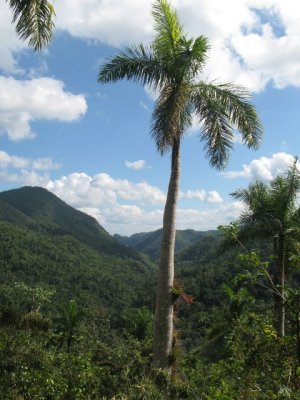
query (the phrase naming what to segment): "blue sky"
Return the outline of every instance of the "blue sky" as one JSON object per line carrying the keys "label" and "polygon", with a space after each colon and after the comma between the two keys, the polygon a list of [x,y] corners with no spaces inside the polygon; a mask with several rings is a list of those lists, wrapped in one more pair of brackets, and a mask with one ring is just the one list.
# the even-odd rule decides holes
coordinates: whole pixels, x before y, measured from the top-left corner
{"label": "blue sky", "polygon": [[[149,89],[127,82],[101,86],[97,82],[97,73],[104,59],[130,44],[151,41],[153,30],[150,12],[152,3],[147,0],[122,0],[98,1],[63,0],[54,3],[57,16],[54,42],[43,53],[35,53],[17,39],[11,21],[10,11],[3,1],[0,6],[1,27],[0,68],[0,191],[28,185],[45,187],[73,206],[92,215],[111,233],[129,234],[161,228],[163,210],[170,169],[169,154],[160,157],[150,136],[150,126],[154,95]],[[222,173],[210,168],[204,154],[197,121],[185,137],[182,148],[181,192],[178,208],[178,228],[202,230],[212,229],[237,218],[243,207],[228,195],[238,187],[244,187],[256,179],[267,181],[284,172],[300,149],[300,27],[300,5],[293,0],[173,0],[186,32],[192,36],[206,35],[210,40],[210,57],[200,79],[241,84],[253,92],[253,100],[265,129],[264,140],[259,150],[254,152],[244,147],[237,136],[229,164]]]}

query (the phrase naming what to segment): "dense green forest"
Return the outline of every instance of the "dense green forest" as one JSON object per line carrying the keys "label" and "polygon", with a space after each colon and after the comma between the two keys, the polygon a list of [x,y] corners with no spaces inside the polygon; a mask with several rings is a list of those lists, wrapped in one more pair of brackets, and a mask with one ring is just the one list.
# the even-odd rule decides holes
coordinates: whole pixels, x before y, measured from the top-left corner
{"label": "dense green forest", "polygon": [[[152,368],[152,341],[156,278],[156,266],[149,258],[128,247],[123,247],[90,217],[73,209],[44,189],[27,187],[0,193],[0,293],[1,303],[0,326],[0,375],[1,399],[209,399],[248,399],[299,399],[299,374],[300,368],[299,323],[300,297],[298,286],[300,277],[297,271],[298,254],[290,255],[291,265],[287,280],[286,337],[278,335],[273,324],[273,301],[272,290],[264,274],[272,268],[272,244],[267,238],[250,241],[244,248],[234,247],[224,252],[222,247],[226,241],[220,232],[199,233],[200,241],[186,240],[186,247],[177,253],[174,293],[175,323],[173,372],[171,378]],[[181,235],[189,237],[191,233],[182,231]],[[76,217],[76,228],[71,218]],[[85,229],[85,236],[78,235]]]}

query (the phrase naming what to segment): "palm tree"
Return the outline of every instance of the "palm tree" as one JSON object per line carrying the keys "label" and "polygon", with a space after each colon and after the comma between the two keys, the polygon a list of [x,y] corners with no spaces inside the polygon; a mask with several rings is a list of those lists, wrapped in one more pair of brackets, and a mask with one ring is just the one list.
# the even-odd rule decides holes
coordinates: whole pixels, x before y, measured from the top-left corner
{"label": "palm tree", "polygon": [[64,342],[66,342],[67,352],[70,353],[71,346],[74,340],[79,321],[78,309],[75,300],[70,300],[66,305],[62,307],[61,312],[61,330],[62,334],[61,341],[59,348],[63,346]]}
{"label": "palm tree", "polygon": [[183,136],[191,125],[194,113],[201,123],[201,140],[205,142],[206,156],[212,166],[218,169],[225,167],[234,138],[234,127],[241,132],[244,143],[249,147],[257,149],[262,135],[262,126],[252,105],[248,103],[249,94],[243,88],[229,84],[221,84],[198,82],[196,80],[205,63],[209,47],[207,39],[203,36],[191,39],[185,35],[177,14],[171,7],[167,0],[155,0],[152,11],[156,34],[150,46],[140,44],[128,48],[106,61],[100,70],[98,77],[99,83],[107,83],[125,79],[138,82],[144,85],[149,85],[159,93],[153,110],[151,131],[158,151],[162,154],[171,151],[171,171],[163,220],[163,229],[156,304],[154,343],[154,366],[161,368],[169,368],[172,357],[173,315],[173,301],[172,292],[174,277],[174,252],[176,207],[179,190],[180,164],[180,146]]}
{"label": "palm tree", "polygon": [[29,46],[36,50],[40,50],[52,41],[54,25],[53,19],[55,12],[51,3],[46,0],[6,0],[13,12],[13,17],[12,22],[16,24],[16,32],[20,39],[24,40],[29,39]]}
{"label": "palm tree", "polygon": [[273,180],[269,186],[261,182],[257,182],[251,185],[246,189],[240,189],[233,193],[233,197],[243,201],[246,207],[238,222],[238,226],[237,237],[241,240],[245,240],[260,236],[271,237],[273,241],[273,249],[274,269],[273,273],[274,295],[274,323],[277,333],[283,337],[285,334],[285,284],[286,270],[288,258],[288,251],[293,245],[293,240],[299,232],[299,209],[296,208],[296,197],[300,189],[300,173],[297,167],[297,158],[293,165],[288,171],[285,176],[278,176]]}

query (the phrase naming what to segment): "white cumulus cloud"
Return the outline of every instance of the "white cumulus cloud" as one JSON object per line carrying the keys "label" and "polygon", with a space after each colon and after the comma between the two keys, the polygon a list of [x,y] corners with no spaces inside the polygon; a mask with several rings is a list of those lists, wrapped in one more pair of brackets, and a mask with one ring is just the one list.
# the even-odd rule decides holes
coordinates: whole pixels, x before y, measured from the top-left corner
{"label": "white cumulus cloud", "polygon": [[126,160],[125,162],[125,166],[130,169],[139,170],[145,167],[146,163],[145,160],[139,160],[131,162]]}
{"label": "white cumulus cloud", "polygon": [[181,192],[181,197],[186,197],[188,199],[196,199],[202,201],[204,201],[206,197],[206,192],[205,190],[201,190],[193,191],[189,190],[185,193]]}
{"label": "white cumulus cloud", "polygon": [[237,219],[240,215],[244,208],[243,203],[236,201],[233,202],[221,204],[214,208],[206,210],[186,209],[179,208],[177,211],[177,229],[191,229],[203,231],[212,229],[216,229],[218,225],[227,224]]}
{"label": "white cumulus cloud", "polygon": [[147,40],[152,31],[152,23],[150,15],[151,2],[143,0],[138,1],[126,0],[105,0],[101,1],[95,0],[82,1],[78,0],[65,0],[55,3],[57,18],[56,24],[59,29],[67,30],[72,36],[83,38],[100,40],[111,45],[118,46],[127,44],[130,42],[143,41]]}
{"label": "white cumulus cloud", "polygon": [[186,192],[181,192],[180,195],[181,198],[193,199],[197,199],[197,200],[206,202],[211,203],[221,203],[224,201],[220,195],[217,191],[207,191],[203,189],[201,190],[197,190],[195,191],[189,190]]}
{"label": "white cumulus cloud", "polygon": [[[176,7],[187,34],[194,37],[203,34],[209,38],[211,47],[207,66],[203,73],[203,77],[242,84],[254,91],[262,91],[269,82],[279,89],[291,85],[300,87],[300,2],[292,0],[171,0],[171,4]],[[153,23],[150,12],[152,2],[145,0],[134,1],[130,0],[90,0],[86,1],[76,0],[62,0],[55,3],[57,28],[68,32],[75,37],[96,41],[119,47],[134,43],[149,43],[153,36]],[[16,38],[11,21],[11,14],[6,2],[2,2],[0,6],[1,25],[0,30],[1,41],[0,58],[0,68],[12,72],[18,72],[17,55],[26,46]]]}
{"label": "white cumulus cloud", "polygon": [[101,173],[92,177],[84,173],[73,173],[56,180],[49,180],[45,186],[49,190],[65,201],[69,204],[83,211],[97,219],[109,232],[113,233],[130,234],[144,230],[151,230],[158,229],[161,225],[162,210],[150,211],[146,211],[146,208],[163,205],[165,201],[165,195],[160,189],[146,182],[134,183],[124,179],[117,179],[105,173]]}
{"label": "white cumulus cloud", "polygon": [[10,155],[4,151],[0,151],[0,168],[4,168],[11,167],[19,169],[28,167],[30,163],[30,160],[23,157],[13,156],[15,155]]}
{"label": "white cumulus cloud", "polygon": [[223,201],[222,197],[220,195],[217,191],[209,191],[207,196],[206,201],[209,203],[222,203]]}
{"label": "white cumulus cloud", "polygon": [[0,168],[28,169],[37,170],[45,170],[47,171],[60,168],[60,163],[55,163],[52,159],[48,157],[44,158],[31,159],[8,154],[7,152],[0,150]]}
{"label": "white cumulus cloud", "polygon": [[105,173],[101,173],[96,175],[95,175],[92,182],[92,186],[95,188],[109,190],[113,191],[118,197],[124,200],[130,200],[139,201],[143,202],[147,204],[164,204],[165,200],[165,194],[158,188],[150,185],[146,182],[133,183],[125,179],[116,179]]}
{"label": "white cumulus cloud", "polygon": [[[231,1],[207,0],[171,0],[172,5],[176,7],[180,17],[188,34],[195,36],[203,34],[209,37],[211,45],[210,58],[203,75],[213,79],[232,81],[245,85],[252,90],[261,91],[269,81],[277,87],[284,87],[288,85],[300,86],[300,44],[298,39],[300,34],[300,4],[294,0],[239,0]],[[77,37],[95,39],[116,46],[122,46],[130,43],[149,42],[153,34],[153,24],[150,13],[152,4],[147,0],[140,0],[136,3],[129,0],[105,0],[100,2],[96,0],[91,0],[84,2],[77,0],[64,0],[57,3],[57,26],[62,29]]]}
{"label": "white cumulus cloud", "polygon": [[83,95],[76,95],[64,90],[64,84],[60,81],[50,78],[40,78],[29,80],[20,81],[10,77],[0,76],[0,134],[7,134],[11,140],[17,141],[34,137],[35,135],[31,128],[30,123],[36,120],[57,120],[67,122],[73,121],[84,115],[87,109],[87,104]]}
{"label": "white cumulus cloud", "polygon": [[[294,161],[294,156],[290,154],[283,152],[273,154],[270,158],[266,157],[262,157],[258,159],[253,160],[248,164],[243,165],[242,171],[229,171],[221,174],[225,177],[231,179],[242,177],[248,179],[252,181],[258,180],[269,181],[274,179],[278,175],[284,174]],[[298,161],[298,167],[300,170],[300,165]]]}

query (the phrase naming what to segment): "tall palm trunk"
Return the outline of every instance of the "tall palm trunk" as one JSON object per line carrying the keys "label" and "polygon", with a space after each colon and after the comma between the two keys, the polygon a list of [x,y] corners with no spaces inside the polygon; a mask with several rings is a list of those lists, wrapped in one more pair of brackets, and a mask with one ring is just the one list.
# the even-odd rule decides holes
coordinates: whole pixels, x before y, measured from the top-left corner
{"label": "tall palm trunk", "polygon": [[171,173],[169,184],[167,198],[164,211],[162,239],[160,261],[158,276],[158,282],[156,304],[155,320],[153,365],[158,368],[170,368],[171,364],[173,333],[173,306],[172,291],[174,280],[174,254],[176,230],[176,209],[179,190],[180,168],[180,139],[174,139],[172,150]]}
{"label": "tall palm trunk", "polygon": [[284,251],[285,243],[285,238],[283,234],[279,234],[279,236],[274,238],[274,249],[275,261],[274,282],[277,287],[278,293],[274,293],[274,322],[275,328],[277,332],[280,336],[285,336],[285,249]]}

